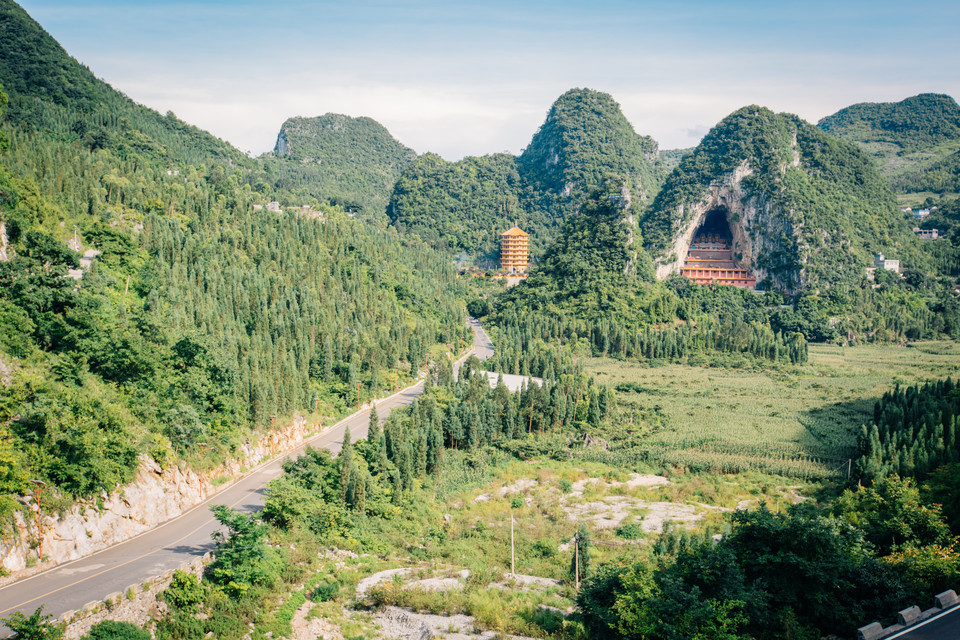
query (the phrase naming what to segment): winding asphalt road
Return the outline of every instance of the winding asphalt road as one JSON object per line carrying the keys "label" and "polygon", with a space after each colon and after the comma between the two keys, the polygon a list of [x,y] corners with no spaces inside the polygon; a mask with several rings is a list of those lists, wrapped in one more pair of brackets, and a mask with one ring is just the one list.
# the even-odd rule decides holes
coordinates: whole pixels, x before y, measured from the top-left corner
{"label": "winding asphalt road", "polygon": [[[209,511],[212,504],[223,504],[241,511],[256,511],[263,507],[265,484],[282,474],[282,460],[300,456],[307,446],[327,448],[334,452],[339,451],[345,429],[349,426],[353,438],[366,437],[370,409],[366,408],[351,415],[295,450],[264,463],[242,478],[182,515],[131,539],[86,557],[65,563],[0,588],[0,616],[7,617],[16,610],[28,614],[43,604],[45,613],[58,617],[65,612],[80,609],[86,604],[103,600],[112,593],[120,592],[189,562],[213,549],[211,534],[220,527]],[[422,381],[376,404],[381,421],[395,408],[409,405],[424,391]],[[473,353],[482,361],[493,355],[493,344],[478,322],[471,318],[467,320],[474,333],[474,348],[454,365],[459,370],[459,364]],[[9,630],[2,629],[0,637],[9,637]]]}

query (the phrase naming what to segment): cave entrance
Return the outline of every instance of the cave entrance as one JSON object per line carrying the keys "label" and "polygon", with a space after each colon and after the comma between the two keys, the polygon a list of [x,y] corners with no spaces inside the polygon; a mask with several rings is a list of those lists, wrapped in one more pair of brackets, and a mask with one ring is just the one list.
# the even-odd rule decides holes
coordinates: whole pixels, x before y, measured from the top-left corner
{"label": "cave entrance", "polygon": [[754,288],[756,282],[754,274],[737,263],[733,255],[733,239],[728,220],[728,210],[724,207],[717,207],[707,212],[702,222],[695,231],[681,271],[682,275],[699,284],[715,284]]}

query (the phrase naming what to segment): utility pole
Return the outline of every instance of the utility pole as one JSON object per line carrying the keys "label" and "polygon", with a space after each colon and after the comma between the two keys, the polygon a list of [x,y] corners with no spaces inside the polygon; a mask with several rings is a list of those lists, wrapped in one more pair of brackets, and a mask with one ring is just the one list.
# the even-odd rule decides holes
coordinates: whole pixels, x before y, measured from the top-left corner
{"label": "utility pole", "polygon": [[515,576],[515,556],[514,533],[514,517],[511,513],[511,576]]}
{"label": "utility pole", "polygon": [[199,447],[200,463],[200,475],[201,485],[203,485],[205,481],[204,478],[204,470],[203,455],[207,448],[207,443],[201,442],[197,443]]}
{"label": "utility pole", "polygon": [[580,539],[579,532],[577,532],[574,538],[575,546],[575,588],[579,590],[580,583],[579,572],[579,545]]}
{"label": "utility pole", "polygon": [[276,415],[270,415],[271,424],[270,435],[269,433],[270,442],[271,456],[275,455],[275,446],[276,442],[275,437],[275,430],[274,432],[275,425]]}
{"label": "utility pole", "polygon": [[357,396],[357,409],[359,412],[360,408],[360,382],[358,379],[357,384],[357,388],[356,392]]}
{"label": "utility pole", "polygon": [[38,539],[38,558],[42,563],[43,553],[43,527],[40,497],[43,490],[46,486],[46,483],[40,480],[35,479],[31,479],[31,482],[35,484],[34,495],[37,512],[36,513],[36,523]]}

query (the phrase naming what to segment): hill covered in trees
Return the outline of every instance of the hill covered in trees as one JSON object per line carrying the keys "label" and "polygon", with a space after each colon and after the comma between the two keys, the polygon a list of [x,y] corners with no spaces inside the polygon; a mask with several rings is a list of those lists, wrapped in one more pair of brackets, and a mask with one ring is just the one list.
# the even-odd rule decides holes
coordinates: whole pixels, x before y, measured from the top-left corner
{"label": "hill covered in trees", "polygon": [[555,101],[542,125],[520,157],[504,154],[465,158],[452,164],[436,156],[423,157],[408,167],[398,180],[387,212],[396,228],[415,233],[429,242],[462,250],[495,261],[498,249],[498,234],[516,221],[531,234],[531,252],[539,256],[556,235],[564,219],[576,211],[585,196],[609,175],[622,175],[638,202],[652,198],[661,184],[663,171],[657,157],[657,145],[650,137],[637,134],[610,95],[588,89],[572,89]]}
{"label": "hill covered in trees", "polygon": [[[14,508],[9,497],[26,491],[28,478],[44,479],[53,489],[43,495],[53,501],[111,490],[132,477],[141,453],[165,463],[195,455],[198,441],[209,444],[214,461],[235,452],[249,433],[300,411],[336,415],[361,400],[410,379],[424,366],[431,349],[458,349],[468,338],[454,271],[447,260],[419,242],[399,238],[394,230],[349,217],[341,207],[319,204],[324,220],[256,210],[264,166],[209,134],[132,102],[75,61],[14,2],[0,0],[0,81],[9,93],[9,109],[2,121],[0,164],[0,256],[0,494],[4,509]],[[270,194],[283,200],[296,197],[280,188]]]}
{"label": "hill covered in trees", "polygon": [[383,215],[396,180],[403,168],[416,157],[415,152],[397,141],[383,125],[368,117],[355,118],[343,115],[329,113],[318,117],[297,117],[288,119],[281,127],[273,153],[264,159],[265,169],[273,188],[293,194],[305,202],[311,199],[339,204],[351,210],[360,209],[372,215]]}
{"label": "hill covered in trees", "polygon": [[900,259],[903,266],[922,268],[922,256],[891,192],[870,159],[854,145],[839,140],[795,116],[775,113],[763,107],[749,106],[736,111],[714,127],[692,153],[684,157],[669,177],[640,224],[646,244],[657,260],[659,276],[677,273],[695,232],[710,211],[722,211],[731,231],[738,261],[755,272],[759,283],[789,294],[836,285],[861,283],[874,253],[883,253]]}
{"label": "hill covered in trees", "polygon": [[883,172],[897,193],[908,194],[922,192],[932,192],[937,194],[960,193],[960,107],[951,96],[929,93],[910,97],[900,102],[855,104],[821,120],[817,126],[844,140],[855,143],[877,160]]}

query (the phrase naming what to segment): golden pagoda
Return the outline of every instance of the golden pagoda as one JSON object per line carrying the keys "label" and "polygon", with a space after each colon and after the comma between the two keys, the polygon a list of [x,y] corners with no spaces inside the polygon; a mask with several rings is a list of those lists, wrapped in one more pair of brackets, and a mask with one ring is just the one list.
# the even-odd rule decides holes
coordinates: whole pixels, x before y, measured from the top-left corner
{"label": "golden pagoda", "polygon": [[501,269],[506,274],[514,275],[525,273],[528,266],[528,248],[529,234],[521,230],[515,222],[514,227],[501,234]]}

